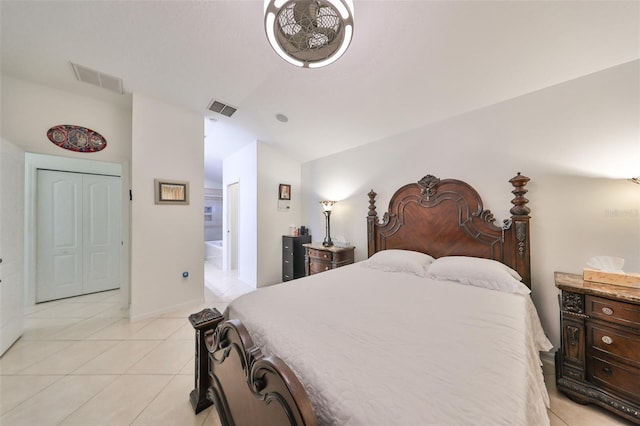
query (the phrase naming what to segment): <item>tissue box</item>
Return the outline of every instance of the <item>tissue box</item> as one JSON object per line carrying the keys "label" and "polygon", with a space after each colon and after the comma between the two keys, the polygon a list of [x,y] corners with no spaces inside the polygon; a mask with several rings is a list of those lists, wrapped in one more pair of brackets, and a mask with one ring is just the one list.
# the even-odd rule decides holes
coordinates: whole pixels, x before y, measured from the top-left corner
{"label": "tissue box", "polygon": [[640,274],[620,273],[608,272],[586,268],[583,269],[583,280],[588,281],[609,284],[628,287],[640,288]]}

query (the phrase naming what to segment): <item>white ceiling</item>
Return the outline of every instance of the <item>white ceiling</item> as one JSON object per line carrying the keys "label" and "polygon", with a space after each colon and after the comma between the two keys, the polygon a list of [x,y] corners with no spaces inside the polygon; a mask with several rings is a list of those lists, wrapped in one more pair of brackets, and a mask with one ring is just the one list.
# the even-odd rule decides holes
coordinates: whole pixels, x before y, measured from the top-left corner
{"label": "white ceiling", "polygon": [[[314,70],[295,68],[278,57],[267,42],[263,25],[263,1],[1,1],[1,59],[2,73],[65,90],[96,97],[128,107],[131,96],[120,96],[75,80],[70,61],[123,79],[125,92],[145,94],[216,119],[207,123],[206,156],[211,164],[246,143],[259,140],[285,152],[302,163],[614,66],[640,57],[640,2],[588,1],[355,1],[354,39],[343,58],[326,68]],[[206,111],[212,98],[239,107],[234,117],[228,118]],[[289,116],[286,125],[276,120],[278,112]],[[220,174],[213,167],[208,174]]]}

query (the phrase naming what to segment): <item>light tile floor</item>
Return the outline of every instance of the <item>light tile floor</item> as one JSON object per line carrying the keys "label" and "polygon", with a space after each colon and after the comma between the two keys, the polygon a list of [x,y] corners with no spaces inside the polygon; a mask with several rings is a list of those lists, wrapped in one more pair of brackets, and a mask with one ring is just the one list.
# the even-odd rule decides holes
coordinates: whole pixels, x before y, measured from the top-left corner
{"label": "light tile floor", "polygon": [[208,290],[211,291],[213,299],[223,302],[228,303],[240,295],[253,290],[249,285],[241,281],[237,277],[237,271],[223,271],[212,262],[205,262],[205,285]]}
{"label": "light tile floor", "polygon": [[216,299],[210,291],[205,290],[207,302],[189,309],[166,314],[161,317],[132,323],[119,308],[120,298],[118,290],[39,304],[29,309],[25,317],[25,333],[0,359],[0,422],[1,426],[90,425],[219,425],[217,414],[210,408],[197,415],[193,413],[189,400],[189,393],[194,386],[194,331],[187,318],[190,313],[196,312],[207,306],[214,306],[223,311],[227,304]]}
{"label": "light tile floor", "polygon": [[[187,319],[188,315],[205,307],[215,307],[223,311],[228,301],[237,294],[247,291],[247,287],[238,283],[234,275],[217,270],[207,270],[206,303],[151,319],[132,323],[119,308],[119,290],[40,304],[28,310],[25,320],[25,334],[0,359],[0,426],[93,425],[123,426],[128,425],[178,426],[219,425],[219,420],[213,407],[194,416],[188,397],[194,385],[194,332]],[[553,426],[584,426],[631,425],[596,406],[582,406],[571,401],[555,390],[553,366],[545,365],[545,377],[551,400],[550,418]]]}

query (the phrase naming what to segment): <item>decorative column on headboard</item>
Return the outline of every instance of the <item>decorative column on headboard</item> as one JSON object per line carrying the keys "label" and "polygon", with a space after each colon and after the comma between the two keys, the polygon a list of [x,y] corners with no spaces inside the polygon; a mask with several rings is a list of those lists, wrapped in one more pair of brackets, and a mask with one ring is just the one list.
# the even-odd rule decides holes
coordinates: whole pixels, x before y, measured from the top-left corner
{"label": "decorative column on headboard", "polygon": [[515,197],[511,202],[514,206],[510,210],[512,217],[511,240],[514,249],[511,253],[517,253],[516,257],[513,261],[525,284],[531,286],[530,256],[529,235],[530,208],[526,204],[530,201],[524,196],[528,191],[525,187],[531,179],[519,173],[509,181],[515,189],[512,192]]}
{"label": "decorative column on headboard", "polygon": [[512,215],[518,215],[527,216],[530,212],[530,208],[525,205],[530,201],[523,196],[529,191],[524,188],[531,178],[521,175],[519,171],[516,176],[509,181],[515,188],[512,192],[516,197],[510,202],[515,206],[509,210]]}
{"label": "decorative column on headboard", "polygon": [[[378,221],[375,203],[375,198],[377,194],[372,190],[368,193],[369,199],[369,211],[367,217],[367,226],[368,240],[369,242],[373,241],[375,228],[376,224]],[[368,245],[368,257],[371,257],[376,251],[376,247],[370,243]]]}

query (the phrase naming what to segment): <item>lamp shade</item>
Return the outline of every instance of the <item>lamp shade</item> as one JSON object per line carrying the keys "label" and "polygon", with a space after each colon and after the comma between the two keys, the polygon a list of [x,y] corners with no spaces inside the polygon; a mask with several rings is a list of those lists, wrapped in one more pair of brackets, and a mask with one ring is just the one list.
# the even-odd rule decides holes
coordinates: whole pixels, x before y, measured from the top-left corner
{"label": "lamp shade", "polygon": [[347,49],[351,41],[353,33],[353,0],[265,0],[265,29],[268,41],[279,56],[291,64],[306,68],[316,68],[328,65],[341,57]]}
{"label": "lamp shade", "polygon": [[328,211],[328,212],[332,211],[333,206],[336,204],[336,201],[321,201],[320,204],[321,204],[324,211]]}

